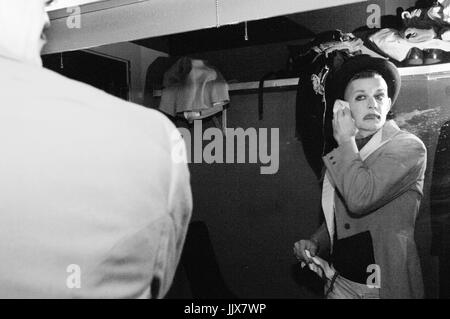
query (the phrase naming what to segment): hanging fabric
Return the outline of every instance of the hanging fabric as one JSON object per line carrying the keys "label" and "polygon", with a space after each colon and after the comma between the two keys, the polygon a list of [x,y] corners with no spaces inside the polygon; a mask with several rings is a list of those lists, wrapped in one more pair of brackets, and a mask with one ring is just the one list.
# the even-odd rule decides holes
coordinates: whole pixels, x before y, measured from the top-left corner
{"label": "hanging fabric", "polygon": [[225,106],[230,103],[229,92],[229,86],[220,72],[205,61],[183,57],[170,67],[164,75],[162,94],[159,109],[163,112],[171,116],[184,117],[187,121],[191,123],[195,120],[202,119],[213,116],[223,111]]}
{"label": "hanging fabric", "polygon": [[299,80],[297,89],[296,106],[296,135],[301,140],[306,160],[319,180],[323,174],[323,167],[322,156],[337,146],[332,134],[332,111],[333,105],[328,105],[328,101],[333,99],[326,93],[326,82],[328,77],[350,57],[367,52],[362,40],[349,33],[343,33],[339,30],[325,32],[317,35],[315,39],[305,46],[294,48],[297,52],[297,56],[293,56],[292,67],[298,74]]}

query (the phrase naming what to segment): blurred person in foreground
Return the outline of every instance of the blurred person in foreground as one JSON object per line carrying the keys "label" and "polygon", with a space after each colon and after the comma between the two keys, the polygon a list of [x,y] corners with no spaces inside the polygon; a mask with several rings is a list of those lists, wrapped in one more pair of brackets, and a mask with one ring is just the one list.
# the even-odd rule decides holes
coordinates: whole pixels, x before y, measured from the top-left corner
{"label": "blurred person in foreground", "polygon": [[2,153],[0,162],[0,298],[163,298],[171,285],[183,246],[192,208],[192,196],[182,137],[168,119],[158,112],[121,100],[85,84],[71,80],[42,67],[40,53],[45,42],[44,29],[49,26],[49,19],[45,10],[50,1],[38,0],[0,0],[0,146]]}

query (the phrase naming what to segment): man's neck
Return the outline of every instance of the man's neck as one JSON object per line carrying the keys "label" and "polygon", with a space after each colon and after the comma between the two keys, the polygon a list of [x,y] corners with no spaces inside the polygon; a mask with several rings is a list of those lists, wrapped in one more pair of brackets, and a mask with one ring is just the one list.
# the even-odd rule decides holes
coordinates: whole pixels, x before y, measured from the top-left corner
{"label": "man's neck", "polygon": [[370,140],[376,132],[372,133],[371,134],[364,137],[356,137],[355,141],[359,151],[360,150],[370,141]]}

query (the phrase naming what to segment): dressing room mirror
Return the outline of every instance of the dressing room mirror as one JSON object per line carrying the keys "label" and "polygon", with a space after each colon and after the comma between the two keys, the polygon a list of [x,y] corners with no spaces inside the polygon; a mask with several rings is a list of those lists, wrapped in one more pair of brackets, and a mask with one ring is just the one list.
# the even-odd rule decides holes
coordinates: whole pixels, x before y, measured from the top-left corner
{"label": "dressing room mirror", "polygon": [[[320,186],[305,153],[305,145],[298,139],[296,117],[299,113],[297,102],[298,74],[292,73],[289,64],[299,48],[323,32],[337,29],[359,35],[378,29],[399,27],[401,11],[414,6],[416,0],[332,1],[278,1],[276,6],[271,1],[199,0],[180,1],[151,0],[54,1],[49,12],[52,24],[43,54],[44,66],[64,75],[87,83],[125,100],[153,108],[149,101],[161,94],[151,81],[162,77],[168,65],[181,57],[205,60],[220,71],[230,88],[230,107],[227,114],[227,127],[266,129],[279,129],[279,169],[275,175],[260,175],[260,164],[190,163],[196,223],[188,244],[186,258],[182,260],[170,296],[175,298],[196,297],[233,298],[314,298],[321,294],[321,283],[298,269],[291,252],[293,242],[310,234],[320,220]],[[429,66],[407,67],[399,64],[403,84],[396,106],[397,125],[421,138],[428,150],[428,164],[421,210],[416,225],[416,236],[423,269],[426,294],[431,298],[447,294],[450,287],[448,275],[438,270],[448,268],[450,239],[442,230],[448,229],[448,148],[450,109],[450,63],[443,63]],[[204,244],[204,255],[198,255],[192,247]],[[205,260],[206,266],[198,268],[194,260]],[[204,125],[221,128],[217,123],[204,121]],[[259,82],[269,75],[261,91]]]}

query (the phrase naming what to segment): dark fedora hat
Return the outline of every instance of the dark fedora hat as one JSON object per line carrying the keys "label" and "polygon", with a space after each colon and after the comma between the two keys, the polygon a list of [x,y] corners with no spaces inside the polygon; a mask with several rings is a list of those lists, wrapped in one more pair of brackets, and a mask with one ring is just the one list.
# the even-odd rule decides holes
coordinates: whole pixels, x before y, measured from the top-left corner
{"label": "dark fedora hat", "polygon": [[344,99],[345,90],[350,80],[357,74],[366,71],[374,71],[380,74],[386,82],[388,87],[388,95],[391,99],[393,105],[397,98],[401,85],[401,78],[397,68],[394,64],[383,58],[379,58],[364,54],[346,59],[339,67],[335,67],[329,77],[328,75],[325,89],[329,100],[331,97],[333,104],[335,99]]}

